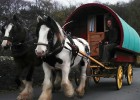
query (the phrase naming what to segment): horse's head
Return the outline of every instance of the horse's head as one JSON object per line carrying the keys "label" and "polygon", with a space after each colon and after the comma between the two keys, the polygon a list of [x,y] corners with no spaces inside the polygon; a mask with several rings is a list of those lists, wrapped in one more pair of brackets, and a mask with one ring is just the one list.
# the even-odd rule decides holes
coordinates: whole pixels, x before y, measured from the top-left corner
{"label": "horse's head", "polygon": [[48,16],[43,18],[40,16],[38,16],[37,20],[38,24],[37,22],[36,34],[38,38],[38,41],[37,46],[35,50],[37,56],[43,56],[50,52],[51,52],[52,49],[50,48],[54,48],[53,47],[57,41],[62,41],[63,35],[62,29],[58,24],[57,22],[52,19],[52,18]]}
{"label": "horse's head", "polygon": [[12,19],[8,19],[2,27],[1,32],[2,30],[3,40],[1,46],[4,47],[6,47],[12,45],[13,41],[14,43],[23,42],[25,39],[25,35],[21,34],[23,31],[25,34],[25,30],[24,30],[20,20],[19,19],[15,14]]}

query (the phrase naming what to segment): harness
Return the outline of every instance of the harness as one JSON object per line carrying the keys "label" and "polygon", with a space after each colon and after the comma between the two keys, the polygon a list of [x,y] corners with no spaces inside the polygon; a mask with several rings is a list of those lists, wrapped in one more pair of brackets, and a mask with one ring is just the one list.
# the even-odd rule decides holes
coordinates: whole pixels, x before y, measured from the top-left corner
{"label": "harness", "polygon": [[[9,37],[4,36],[3,39],[3,40],[7,40],[12,42],[12,45],[10,46],[11,48],[12,54],[14,57],[21,56],[27,53],[28,49],[26,48],[30,48],[29,47],[34,45],[32,45],[33,43],[31,45],[31,41],[32,43],[35,39],[36,41],[36,38],[29,40],[28,38],[29,41],[20,42],[16,41],[13,41],[14,38],[9,36]],[[27,38],[27,37],[26,36],[26,38]],[[25,40],[26,40],[26,39],[25,38]]]}
{"label": "harness", "polygon": [[[74,61],[77,55],[78,55],[79,49],[75,44],[72,37],[68,34],[67,37],[69,39],[70,43],[68,41],[67,44],[72,48],[71,53],[72,51],[72,56],[71,60],[72,60],[71,66],[75,65],[74,64]],[[67,47],[64,48],[69,49]]]}
{"label": "harness", "polygon": [[[76,57],[78,54],[79,50],[77,46],[75,44],[72,38],[69,34],[65,34],[65,37],[63,41],[62,42],[58,40],[57,40],[55,44],[53,44],[54,34],[53,32],[52,35],[49,41],[48,40],[48,44],[42,43],[34,43],[37,45],[42,45],[46,46],[49,50],[49,51],[43,58],[42,57],[43,61],[48,62],[50,61],[51,63],[50,59],[55,61],[61,64],[63,62],[58,58],[55,56],[60,53],[62,50],[64,48],[72,52],[72,54],[71,61],[72,59],[71,67],[74,63],[74,61]],[[66,37],[70,42],[71,43],[67,42],[67,43],[71,48],[71,50],[65,46],[64,45]],[[52,66],[54,66],[54,64],[52,63],[49,64]]]}
{"label": "harness", "polygon": [[62,43],[59,41],[57,41],[55,45],[53,45],[55,46],[50,49],[52,51],[48,53],[47,56],[52,55],[56,55],[60,53],[64,47],[64,45],[65,39]]}
{"label": "harness", "polygon": [[85,51],[88,56],[90,56],[90,51],[87,45],[86,45],[79,39],[77,39],[78,41],[84,45],[85,45]]}
{"label": "harness", "polygon": [[54,34],[53,32],[50,33],[52,34],[50,40],[49,39],[48,44],[42,43],[33,43],[37,45],[42,45],[46,46],[49,50],[48,49],[49,52],[45,55],[47,56],[56,55],[61,52],[64,47],[65,39],[64,39],[61,44],[61,41],[56,41],[55,45],[53,44]]}
{"label": "harness", "polygon": [[10,37],[4,36],[3,39],[4,40],[12,41],[13,39],[13,37]]}

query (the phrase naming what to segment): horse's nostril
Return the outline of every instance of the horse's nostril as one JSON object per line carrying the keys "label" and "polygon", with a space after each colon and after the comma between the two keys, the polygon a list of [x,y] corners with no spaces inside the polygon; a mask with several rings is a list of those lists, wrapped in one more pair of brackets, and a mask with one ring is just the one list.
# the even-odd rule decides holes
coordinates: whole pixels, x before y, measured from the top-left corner
{"label": "horse's nostril", "polygon": [[13,44],[9,41],[7,41],[7,45],[11,46],[9,45]]}
{"label": "horse's nostril", "polygon": [[35,50],[36,55],[37,54],[37,50]]}
{"label": "horse's nostril", "polygon": [[43,50],[39,51],[35,49],[35,52],[37,56],[43,56],[45,52]]}
{"label": "horse's nostril", "polygon": [[42,54],[44,54],[44,51],[42,51]]}

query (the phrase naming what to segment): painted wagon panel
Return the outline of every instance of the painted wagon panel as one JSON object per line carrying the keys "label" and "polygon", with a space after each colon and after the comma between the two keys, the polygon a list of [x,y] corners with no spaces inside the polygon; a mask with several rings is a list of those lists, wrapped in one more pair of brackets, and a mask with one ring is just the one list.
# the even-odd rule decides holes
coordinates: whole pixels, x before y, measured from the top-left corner
{"label": "painted wagon panel", "polygon": [[121,18],[118,16],[121,22],[123,29],[123,42],[122,47],[124,48],[135,52],[140,53],[140,38],[137,32],[129,25]]}
{"label": "painted wagon panel", "polygon": [[[67,18],[66,23],[70,22],[68,21],[72,21],[74,22],[65,26],[65,30],[68,31],[72,32],[72,35],[75,35],[79,37],[79,36],[85,38],[90,42],[89,37],[91,37],[90,32],[88,32],[89,28],[89,22],[87,21],[89,17],[96,15],[95,21],[97,21],[101,23],[100,26],[101,24],[105,24],[105,17],[106,14],[110,14],[114,18],[116,26],[117,27],[119,31],[120,41],[118,45],[119,48],[125,50],[130,51],[128,52],[140,53],[140,38],[137,32],[129,25],[117,14],[110,8],[104,5],[96,3],[88,3],[90,4],[86,4],[82,5],[79,7]],[[98,15],[102,15],[104,16],[103,23],[100,22],[102,21],[98,21],[97,18],[102,17]],[[98,28],[92,30],[96,31],[91,33],[94,34],[98,33],[98,29]],[[105,25],[104,26],[104,30],[101,31],[104,34],[103,32],[106,31],[105,26]],[[75,24],[78,27],[74,26],[74,24],[75,22],[80,24]],[[97,23],[94,27],[98,27],[98,25]],[[100,33],[100,29],[99,31]],[[85,27],[87,28],[84,28]]]}

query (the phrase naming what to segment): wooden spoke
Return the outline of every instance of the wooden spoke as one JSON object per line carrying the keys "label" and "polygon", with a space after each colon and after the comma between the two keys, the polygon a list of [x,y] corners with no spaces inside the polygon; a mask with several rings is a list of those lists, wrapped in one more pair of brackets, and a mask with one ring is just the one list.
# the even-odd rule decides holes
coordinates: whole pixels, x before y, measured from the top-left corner
{"label": "wooden spoke", "polygon": [[116,85],[118,90],[122,88],[123,75],[123,70],[122,66],[120,66],[117,68],[116,79]]}
{"label": "wooden spoke", "polygon": [[132,65],[130,63],[127,68],[127,72],[126,76],[127,74],[126,78],[127,76],[127,81],[128,85],[131,85],[132,84],[133,76],[133,72]]}
{"label": "wooden spoke", "polygon": [[[94,76],[93,79],[96,85],[97,84],[98,84],[100,80],[100,77]],[[99,72],[96,71],[94,71],[94,75],[95,75]]]}

